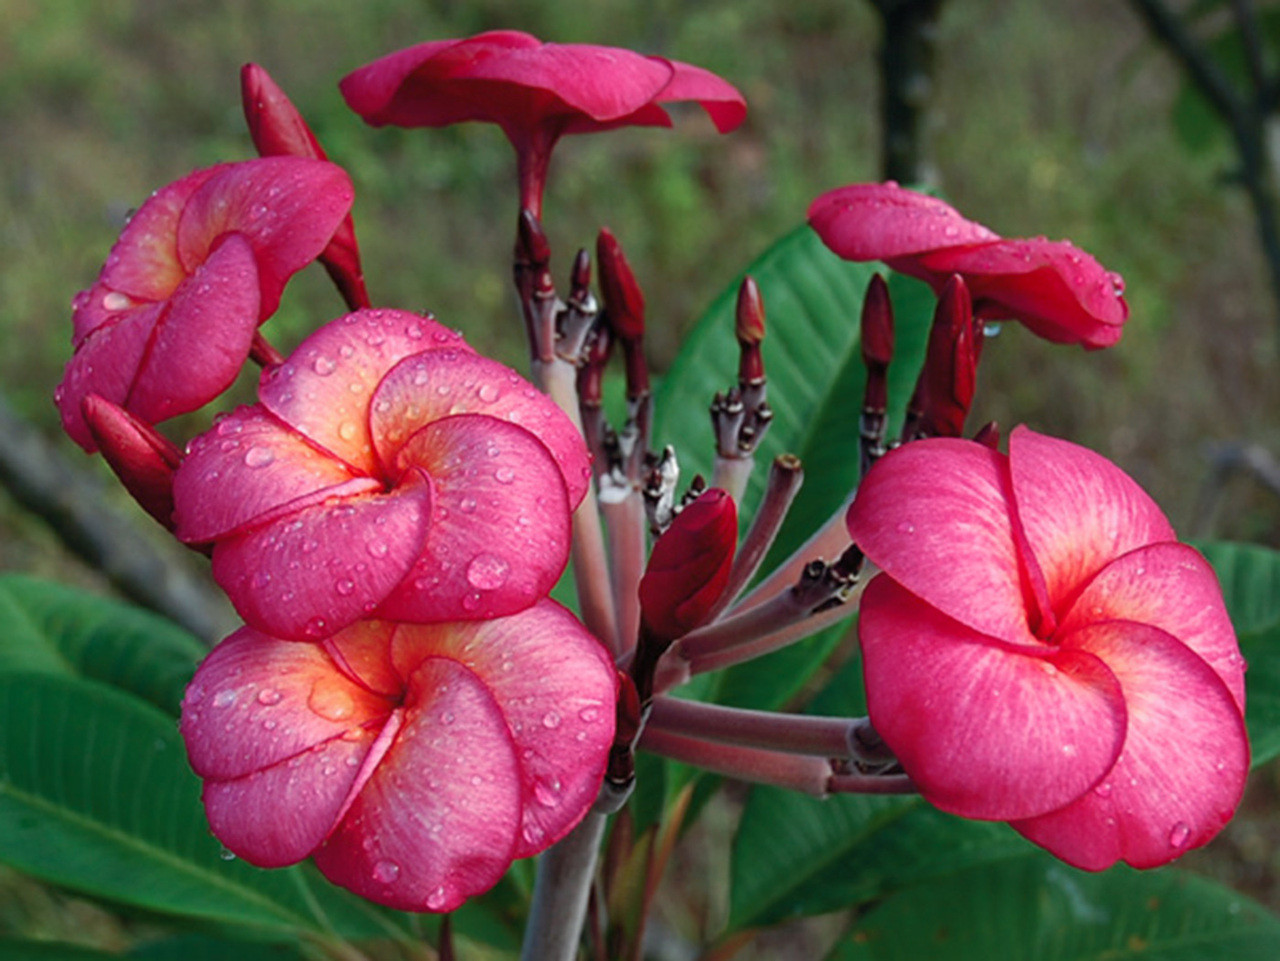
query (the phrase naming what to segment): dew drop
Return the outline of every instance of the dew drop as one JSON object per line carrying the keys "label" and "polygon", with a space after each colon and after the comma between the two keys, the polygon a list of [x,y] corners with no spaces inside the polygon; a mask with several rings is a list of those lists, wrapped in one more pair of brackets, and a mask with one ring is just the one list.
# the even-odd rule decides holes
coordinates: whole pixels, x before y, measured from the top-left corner
{"label": "dew drop", "polygon": [[500,395],[500,388],[496,385],[492,383],[484,383],[478,388],[477,393],[478,398],[483,402],[488,403],[492,403],[499,399]]}
{"label": "dew drop", "polygon": [[462,605],[465,610],[469,612],[473,612],[479,608],[481,601],[481,595],[477,592],[473,591],[465,595],[462,601]]}
{"label": "dew drop", "polygon": [[257,700],[259,704],[266,706],[272,706],[281,702],[282,696],[280,692],[271,688],[263,688],[257,695]]}
{"label": "dew drop", "polygon": [[559,802],[559,782],[542,782],[540,781],[535,784],[534,793],[535,799],[539,803],[546,807],[555,807]]}
{"label": "dew drop", "polygon": [[236,855],[231,851],[225,847],[220,848],[219,856],[222,861],[232,861],[236,859]]}
{"label": "dew drop", "polygon": [[400,866],[395,862],[388,860],[380,860],[373,867],[373,876],[376,881],[382,884],[391,884],[398,878],[400,871]]}
{"label": "dew drop", "polygon": [[591,707],[587,707],[579,710],[579,718],[586,723],[593,723],[598,719],[599,715],[598,709]]}
{"label": "dew drop", "polygon": [[330,358],[323,356],[317,356],[312,364],[312,368],[319,376],[327,376],[333,373],[336,368],[336,363]]}
{"label": "dew drop", "polygon": [[1064,744],[1061,749],[1064,756],[1070,758],[1072,758],[1076,756],[1078,752],[1078,748],[1073,744]]}
{"label": "dew drop", "polygon": [[514,470],[508,467],[501,467],[494,471],[494,478],[499,482],[505,484],[511,484],[515,478],[515,474]]}
{"label": "dew drop", "polygon": [[341,424],[338,429],[339,438],[345,441],[350,441],[356,436],[357,428],[355,424],[349,421]]}
{"label": "dew drop", "polygon": [[1094,788],[1094,791],[1099,797],[1106,798],[1110,797],[1112,793],[1112,784],[1108,781],[1103,781]]}
{"label": "dew drop", "polygon": [[381,558],[387,555],[389,548],[385,542],[381,541],[372,541],[366,545],[367,553],[371,556],[377,558]]}
{"label": "dew drop", "polygon": [[103,309],[110,311],[120,311],[128,308],[131,302],[128,296],[114,291],[110,291],[104,296],[102,302]]}
{"label": "dew drop", "polygon": [[1170,845],[1175,848],[1180,848],[1187,844],[1190,834],[1190,827],[1184,822],[1177,822],[1171,829],[1168,840]]}
{"label": "dew drop", "polygon": [[355,589],[355,584],[353,580],[345,578],[338,580],[335,584],[335,590],[339,595],[348,596],[352,594]]}
{"label": "dew drop", "polygon": [[252,469],[264,468],[274,462],[275,458],[274,452],[269,448],[261,446],[253,446],[248,449],[244,456],[244,465]]}
{"label": "dew drop", "polygon": [[553,711],[546,713],[542,719],[543,726],[551,730],[557,728],[561,722],[561,716],[557,713]]}
{"label": "dew drop", "polygon": [[442,909],[447,902],[447,894],[443,884],[432,891],[428,896],[426,902],[427,908],[433,911],[438,911]]}
{"label": "dew drop", "polygon": [[213,705],[217,708],[225,708],[230,706],[235,703],[238,693],[235,689],[225,689],[217,693],[213,699]]}
{"label": "dew drop", "polygon": [[486,552],[475,555],[466,569],[466,580],[477,590],[495,590],[500,588],[507,582],[511,568],[507,560]]}
{"label": "dew drop", "polygon": [[915,529],[913,524],[904,521],[896,525],[896,529],[899,533],[908,534],[914,533]]}
{"label": "dew drop", "polygon": [[1000,334],[1002,327],[1000,323],[990,323],[984,323],[982,330],[984,338],[994,338]]}

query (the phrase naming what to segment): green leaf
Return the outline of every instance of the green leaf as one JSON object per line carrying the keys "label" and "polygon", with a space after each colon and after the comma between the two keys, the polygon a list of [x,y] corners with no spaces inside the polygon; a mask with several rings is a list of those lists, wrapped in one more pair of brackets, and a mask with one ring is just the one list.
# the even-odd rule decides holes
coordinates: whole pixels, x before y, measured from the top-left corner
{"label": "green leaf", "polygon": [[258,937],[328,937],[335,926],[349,936],[386,936],[398,930],[389,919],[349,894],[314,881],[309,867],[267,871],[221,857],[220,844],[210,835],[199,799],[200,783],[189,768],[172,718],[139,700],[97,683],[56,674],[0,672],[0,860],[37,878],[87,894],[151,910],[251,928]]}
{"label": "green leaf", "polygon": [[76,945],[57,942],[23,940],[0,938],[0,957],[8,961],[119,961],[119,955]]}
{"label": "green leaf", "polygon": [[1243,896],[1206,879],[1170,869],[1142,873],[1123,867],[1092,875],[1065,866],[1040,851],[997,863],[975,867],[897,892],[863,916],[831,957],[832,961],[914,961],[921,958],[943,961],[1100,961],[1133,957],[1158,961],[1271,961],[1280,955],[1280,921]]}
{"label": "green leaf", "polygon": [[142,945],[133,949],[128,956],[136,961],[224,961],[230,957],[238,961],[298,961],[302,956],[296,946],[287,944],[274,944],[233,941],[193,934],[180,936]]}
{"label": "green leaf", "polygon": [[1280,624],[1280,551],[1257,545],[1228,542],[1202,542],[1195,545],[1215,569],[1222,587],[1227,609],[1238,634],[1247,635],[1261,632]]}
{"label": "green leaf", "polygon": [[1241,638],[1241,651],[1249,666],[1245,674],[1246,688],[1246,707],[1245,716],[1252,754],[1251,763],[1254,768],[1280,755],[1280,628]]}
{"label": "green leaf", "polygon": [[59,584],[17,575],[0,576],[0,621],[6,628],[0,635],[0,671],[37,671],[95,679],[126,690],[175,716],[179,711],[183,690],[207,649],[196,639],[166,619],[131,606]]}

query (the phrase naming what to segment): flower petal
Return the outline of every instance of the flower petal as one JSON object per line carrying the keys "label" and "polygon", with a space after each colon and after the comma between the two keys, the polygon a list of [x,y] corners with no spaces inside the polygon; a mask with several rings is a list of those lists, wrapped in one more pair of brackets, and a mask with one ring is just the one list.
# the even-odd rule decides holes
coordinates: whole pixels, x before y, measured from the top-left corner
{"label": "flower petal", "polygon": [[310,506],[261,527],[217,543],[213,553],[213,574],[247,623],[273,636],[293,640],[319,640],[370,614],[399,583],[423,548],[431,511],[431,492],[427,483],[407,483],[386,494],[365,494]]}
{"label": "flower petal", "polygon": [[1013,822],[1012,827],[1072,865],[1090,870],[1101,870],[1121,859],[1138,868],[1161,865],[1208,841],[1230,819],[1242,795],[1249,764],[1249,751],[1241,711],[1224,683],[1202,658],[1167,633],[1147,625],[1113,621],[1083,627],[1063,640],[1063,644],[1101,657],[1119,680],[1129,715],[1128,731],[1120,758],[1104,781],[1065,808],[1028,820]]}
{"label": "flower petal", "polygon": [[867,586],[861,604],[859,628],[871,721],[926,799],[945,811],[974,818],[1003,820],[1051,811],[1077,798],[1105,776],[1119,754],[1125,731],[1125,706],[1119,685],[1100,659],[1080,650],[1047,650],[1043,657],[1011,649],[944,616],[883,573]]}
{"label": "flower petal", "polygon": [[739,127],[746,117],[746,103],[741,93],[724,79],[700,67],[679,61],[669,61],[675,70],[670,80],[657,97],[658,102],[677,102],[690,101],[698,103],[707,113],[719,133],[727,133]]}
{"label": "flower petal", "polygon": [[1063,636],[1090,623],[1105,620],[1126,620],[1155,627],[1176,638],[1207,662],[1231,692],[1237,706],[1244,710],[1244,664],[1216,575],[1206,560],[1193,547],[1178,543],[1161,543],[1139,548],[1107,564],[1080,594],[1058,630]]}
{"label": "flower petal", "polygon": [[880,184],[854,184],[827,192],[813,201],[808,212],[809,223],[830,249],[842,258],[855,261],[886,260],[937,248],[999,240],[998,235],[981,225],[966,219],[944,201],[888,183]]}
{"label": "flower petal", "polygon": [[1175,541],[1177,536],[1155,502],[1119,468],[1090,450],[1019,426],[1011,433],[1009,461],[1016,512],[1030,550],[1042,572],[1054,612],[1060,619],[1083,586],[1107,563],[1125,553],[1151,543]]}
{"label": "flower petal", "polygon": [[436,322],[431,316],[393,309],[367,309],[354,312],[322,327],[306,339],[285,362],[264,372],[258,393],[264,407],[317,444],[364,474],[379,474],[369,434],[370,402],[383,376],[403,358],[429,350],[449,348],[459,352],[471,352],[459,333]]}
{"label": "flower petal", "polygon": [[431,530],[413,569],[377,610],[380,617],[414,622],[481,619],[515,613],[547,594],[567,565],[571,516],[559,470],[544,446],[526,429],[483,415],[458,415],[427,424],[402,447],[399,455],[403,468],[421,470],[432,480]]}
{"label": "flower petal", "polygon": [[591,476],[589,455],[580,432],[552,400],[504,365],[470,352],[448,349],[418,354],[402,361],[386,374],[373,399],[370,411],[371,430],[379,459],[388,472],[396,466],[400,448],[421,426],[452,415],[481,414],[523,427],[539,440],[555,459],[568,492],[570,509],[575,508],[585,494]]}
{"label": "flower petal", "polygon": [[952,438],[933,438],[910,443],[882,457],[864,479],[848,512],[849,533],[870,560],[922,600],[978,632],[1015,644],[1038,644],[1028,628],[1027,607],[1010,517],[1006,458],[983,445]]}
{"label": "flower petal", "polygon": [[492,620],[434,625],[402,625],[397,633],[393,652],[402,672],[411,672],[424,657],[444,655],[467,667],[485,685],[502,714],[517,753],[522,801],[521,826],[514,857],[532,856],[560,839],[579,821],[597,797],[613,738],[617,675],[602,645],[565,608],[546,598],[533,607],[512,616]]}
{"label": "flower petal", "polygon": [[508,728],[496,703],[482,682],[463,666],[443,657],[426,659],[411,677],[405,723],[397,738],[349,808],[340,825],[315,854],[316,864],[328,879],[380,904],[403,910],[448,911],[497,882],[511,862],[520,823],[519,768]]}
{"label": "flower petal", "polygon": [[174,482],[176,536],[190,543],[200,543],[240,532],[243,527],[266,522],[283,511],[293,512],[311,502],[340,494],[381,492],[384,486],[374,479],[355,476],[347,465],[309,444],[306,440],[257,406],[240,408],[220,418],[211,430],[192,440]]}

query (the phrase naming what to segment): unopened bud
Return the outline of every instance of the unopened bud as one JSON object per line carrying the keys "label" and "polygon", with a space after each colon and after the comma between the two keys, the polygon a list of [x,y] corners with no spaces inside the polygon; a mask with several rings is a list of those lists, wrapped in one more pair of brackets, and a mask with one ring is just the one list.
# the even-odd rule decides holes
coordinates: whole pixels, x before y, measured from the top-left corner
{"label": "unopened bud", "polygon": [[645,574],[639,585],[642,621],[646,632],[654,638],[670,642],[698,626],[713,608],[727,584],[737,540],[737,515],[734,500],[723,490],[713,487],[682,509],[667,529],[655,542]]}
{"label": "unopened bud", "polygon": [[757,384],[764,381],[765,375],[760,345],[765,335],[765,309],[760,291],[755,279],[749,276],[744,278],[738,293],[735,317],[735,335],[740,348],[740,356],[738,376],[740,384]]}
{"label": "unopened bud", "polygon": [[860,324],[862,357],[867,367],[883,371],[891,361],[894,348],[894,317],[887,284],[881,274],[875,274],[868,285],[864,298]]}
{"label": "unopened bud", "polygon": [[82,401],[82,411],[89,430],[101,454],[129,492],[146,511],[167,529],[173,531],[173,476],[182,458],[179,449],[151,426],[113,403],[92,393]]}
{"label": "unopened bud", "polygon": [[645,299],[634,274],[617,240],[607,228],[601,228],[597,241],[597,257],[600,286],[608,323],[621,341],[638,341],[643,337],[645,325]]}
{"label": "unopened bud", "polygon": [[971,405],[975,389],[977,356],[974,347],[972,305],[966,285],[961,277],[953,275],[941,290],[928,344],[925,365],[922,375],[924,394],[921,431],[929,436],[961,437],[965,418]]}
{"label": "unopened bud", "polygon": [[260,156],[293,156],[323,160],[328,158],[310,128],[287,96],[262,67],[254,63],[243,65],[241,72],[242,104],[250,135]]}

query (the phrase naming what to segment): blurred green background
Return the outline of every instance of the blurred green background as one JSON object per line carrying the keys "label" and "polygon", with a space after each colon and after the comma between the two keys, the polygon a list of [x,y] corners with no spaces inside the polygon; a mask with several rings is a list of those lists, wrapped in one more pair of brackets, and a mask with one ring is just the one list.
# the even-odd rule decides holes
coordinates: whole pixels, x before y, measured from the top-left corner
{"label": "blurred green background", "polygon": [[[70,297],[93,281],[128,212],[155,189],[202,165],[253,156],[240,111],[237,70],[250,59],[266,67],[307,117],[332,158],[350,171],[357,187],[356,220],[375,302],[434,312],[483,351],[523,368],[523,348],[508,273],[515,214],[512,153],[498,130],[477,124],[436,131],[372,130],[345,109],[335,83],[347,71],[408,43],[510,26],[550,39],[619,45],[701,64],[735,83],[749,101],[749,120],[737,133],[720,138],[699,111],[681,112],[673,131],[635,130],[564,140],[556,152],[544,215],[562,277],[577,246],[592,246],[599,225],[610,225],[626,249],[649,300],[651,361],[659,372],[672,360],[684,331],[740,267],[798,222],[817,193],[849,182],[878,179],[878,17],[860,0],[720,0],[551,4],[520,0],[452,2],[301,0],[111,0],[0,0],[0,385],[10,401],[87,471],[101,468],[60,437],[50,395],[70,351]],[[1011,326],[986,347],[973,422],[1024,423],[1093,447],[1132,473],[1164,505],[1180,532],[1280,543],[1280,499],[1246,477],[1225,483],[1212,513],[1203,506],[1213,444],[1240,442],[1280,453],[1280,330],[1245,197],[1224,183],[1232,158],[1224,140],[1206,139],[1190,151],[1170,120],[1182,80],[1125,3],[1114,0],[948,0],[938,30],[938,75],[927,142],[936,187],[966,215],[1006,235],[1069,238],[1125,277],[1132,317],[1120,346],[1099,354],[1048,345]],[[0,567],[88,581],[47,532],[0,493]],[[342,309],[324,274],[313,267],[295,279],[266,333],[284,349]]]}

